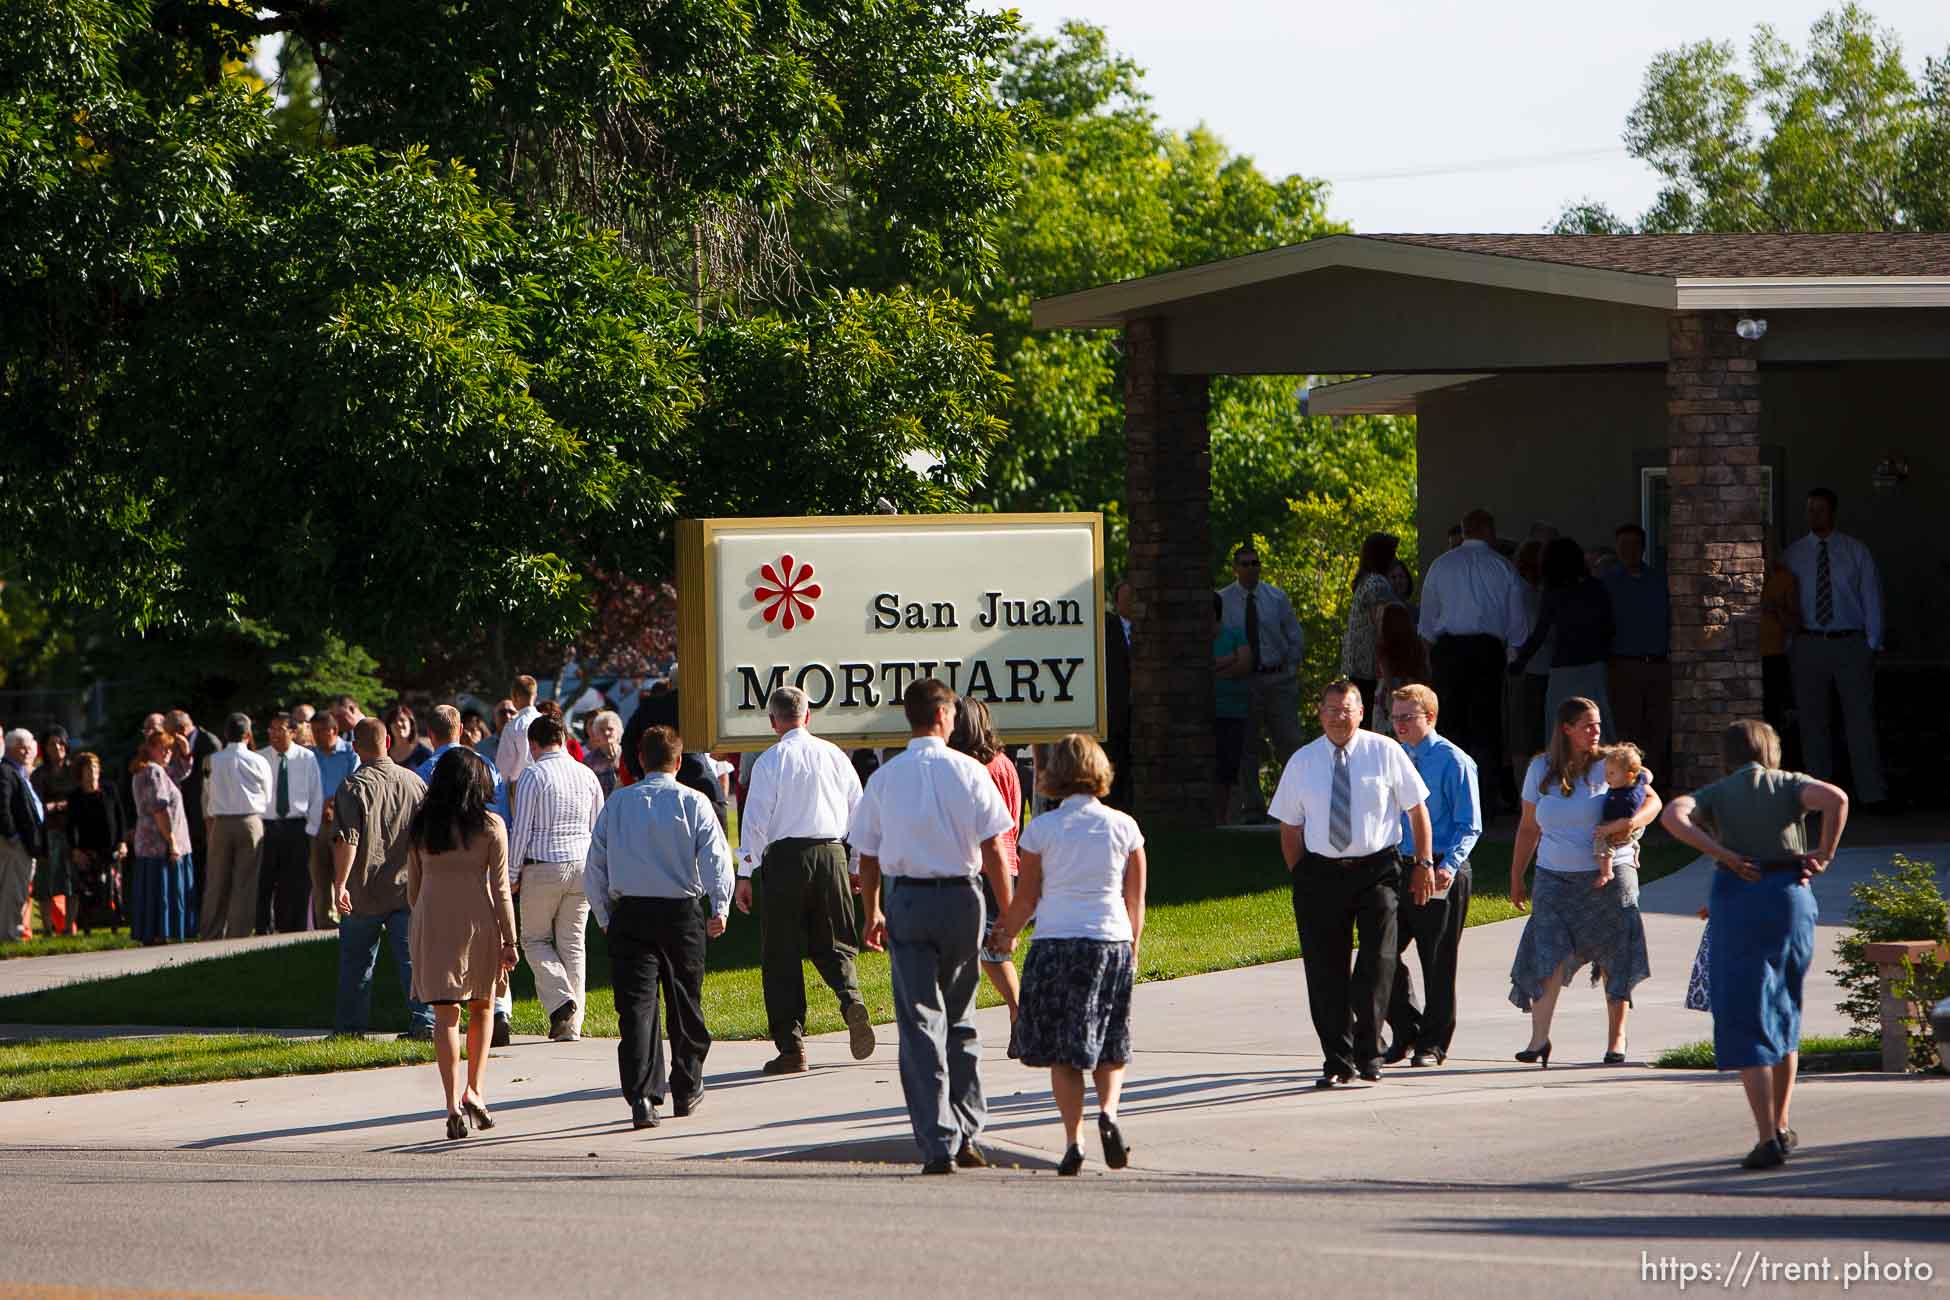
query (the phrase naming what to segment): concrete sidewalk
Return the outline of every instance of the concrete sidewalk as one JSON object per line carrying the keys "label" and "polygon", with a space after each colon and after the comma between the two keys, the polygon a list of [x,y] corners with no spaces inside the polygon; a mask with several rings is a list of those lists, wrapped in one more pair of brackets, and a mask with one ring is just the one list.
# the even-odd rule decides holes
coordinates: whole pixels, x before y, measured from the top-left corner
{"label": "concrete sidewalk", "polygon": [[[1811,1076],[1797,1094],[1796,1123],[1806,1146],[1788,1169],[1754,1176],[1732,1167],[1752,1139],[1738,1084],[1709,1072],[1652,1072],[1642,1064],[1661,1048],[1710,1036],[1710,1019],[1681,1005],[1701,923],[1691,914],[1711,881],[1702,862],[1645,890],[1653,979],[1641,988],[1631,1027],[1631,1065],[1603,1068],[1604,1000],[1581,982],[1560,1003],[1548,1072],[1509,1059],[1527,1040],[1527,1018],[1507,1002],[1507,973],[1523,920],[1471,929],[1463,939],[1456,1052],[1442,1068],[1391,1067],[1382,1083],[1314,1092],[1320,1059],[1307,1022],[1302,967],[1291,962],[1139,986],[1135,1009],[1136,1050],[1122,1120],[1139,1168],[1156,1172],[1508,1186],[1557,1186],[1950,1199],[1950,1141],[1940,1124],[1950,1080],[1879,1075]],[[916,1161],[900,1097],[892,1028],[883,1025],[875,1058],[853,1063],[839,1034],[810,1043],[812,1073],[775,1079],[760,1074],[769,1043],[723,1042],[712,1049],[706,1105],[695,1116],[635,1134],[616,1091],[614,1043],[523,1040],[493,1055],[487,1089],[499,1126],[460,1142],[445,1142],[431,1066],[19,1102],[0,1106],[0,1145],[338,1153],[427,1152],[454,1158],[673,1158]],[[985,1065],[994,1153],[1030,1168],[1050,1168],[1062,1150],[1046,1073],[1013,1065],[993,1049]],[[1825,925],[1807,993],[1807,1033],[1842,1031],[1828,968],[1839,924]],[[1881,848],[1851,852],[1820,885],[1826,921],[1844,919],[1847,884],[1890,856]],[[978,1016],[985,1043],[1003,1042],[1007,1018],[998,1008]]]}

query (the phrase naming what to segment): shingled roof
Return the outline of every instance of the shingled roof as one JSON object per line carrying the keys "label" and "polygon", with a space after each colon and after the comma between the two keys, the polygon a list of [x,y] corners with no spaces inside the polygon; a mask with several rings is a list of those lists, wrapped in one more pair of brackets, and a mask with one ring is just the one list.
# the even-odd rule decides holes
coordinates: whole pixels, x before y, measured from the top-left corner
{"label": "shingled roof", "polygon": [[1900,233],[1804,234],[1730,233],[1651,235],[1406,234],[1361,234],[1364,239],[1601,270],[1675,278],[1950,276],[1950,234]]}

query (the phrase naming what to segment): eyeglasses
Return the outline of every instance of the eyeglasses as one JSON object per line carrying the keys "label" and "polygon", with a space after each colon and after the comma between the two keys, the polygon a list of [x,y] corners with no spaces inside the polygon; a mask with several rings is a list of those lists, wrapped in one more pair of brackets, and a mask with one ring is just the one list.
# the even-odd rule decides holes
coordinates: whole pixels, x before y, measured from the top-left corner
{"label": "eyeglasses", "polygon": [[1344,707],[1337,709],[1331,709],[1323,707],[1320,712],[1323,718],[1350,719],[1358,715],[1360,709],[1351,707]]}
{"label": "eyeglasses", "polygon": [[1408,713],[1398,713],[1391,715],[1391,721],[1397,724],[1410,723],[1428,715],[1419,711]]}

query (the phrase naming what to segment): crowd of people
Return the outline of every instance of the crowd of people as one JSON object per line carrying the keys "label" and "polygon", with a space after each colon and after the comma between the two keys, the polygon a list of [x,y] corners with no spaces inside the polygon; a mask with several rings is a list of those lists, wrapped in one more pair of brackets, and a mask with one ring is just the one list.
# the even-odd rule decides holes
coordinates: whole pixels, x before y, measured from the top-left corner
{"label": "crowd of people", "polygon": [[[487,1045],[508,1041],[510,972],[526,958],[554,1040],[580,1038],[587,1006],[587,923],[605,930],[619,1025],[619,1086],[637,1128],[691,1115],[705,1100],[704,954],[736,909],[760,912],[763,992],[777,1075],[807,1070],[805,960],[834,992],[856,1059],[877,1047],[854,967],[863,947],[889,952],[904,1098],[928,1174],[980,1167],[986,1110],[972,1006],[984,975],[1009,1009],[1008,1057],[1048,1070],[1066,1141],[1061,1173],[1080,1171],[1086,1083],[1096,1086],[1099,1147],[1111,1168],[1130,1160],[1118,1113],[1145,905],[1145,843],[1117,775],[1130,743],[1112,718],[1107,748],[1080,734],[1037,749],[1027,827],[1022,777],[981,704],[930,678],[914,682],[900,701],[913,739],[897,754],[844,750],[812,734],[808,697],[784,686],[767,700],[775,745],[736,764],[684,749],[672,691],[634,695],[626,713],[585,692],[587,745],[523,675],[490,717],[443,703],[421,719],[401,703],[370,719],[349,695],[268,718],[261,748],[248,715],[227,717],[220,742],[180,711],[150,715],[122,797],[93,753],[67,754],[66,736],[8,732],[0,776],[0,914],[25,931],[37,861],[49,929],[72,924],[94,881],[125,871],[130,933],[146,944],[328,927],[339,930],[338,1032],[365,1032],[378,949],[389,944],[408,998],[408,1036],[434,1040],[450,1138],[495,1124],[483,1093]],[[1456,968],[1477,843],[1499,805],[1519,812],[1509,896],[1529,914],[1512,966],[1510,1001],[1532,1019],[1519,1060],[1548,1068],[1557,996],[1587,964],[1606,993],[1609,1063],[1623,1062],[1632,992],[1650,973],[1638,904],[1637,839],[1656,820],[1727,868],[1714,884],[1711,982],[1721,1065],[1742,1070],[1760,1136],[1747,1165],[1780,1164],[1798,1143],[1787,1119],[1814,905],[1806,885],[1834,855],[1850,801],[1832,781],[1783,772],[1776,728],[1753,719],[1728,730],[1726,780],[1667,802],[1653,784],[1667,757],[1666,589],[1635,524],[1619,528],[1608,558],[1540,526],[1507,557],[1480,509],[1423,578],[1420,607],[1392,536],[1367,539],[1350,594],[1340,676],[1319,697],[1320,738],[1303,746],[1297,717],[1302,634],[1291,605],[1244,546],[1213,606],[1220,816],[1236,786],[1247,815],[1278,823],[1323,1069],[1317,1087],[1379,1081],[1386,1064],[1443,1065],[1456,1028]],[[1857,649],[1880,645],[1880,600],[1867,550],[1833,531],[1833,494],[1809,495],[1810,538],[1789,548],[1768,582],[1767,609],[1787,629],[1810,766],[1829,761],[1805,681],[1855,683]],[[1270,737],[1282,771],[1265,813],[1259,813],[1258,736]],[[1123,586],[1105,624],[1125,653],[1140,634]],[[1844,698],[1857,784],[1881,779]],[[1032,923],[1036,940],[1019,977],[1011,950]],[[743,808],[735,857],[725,805]],[[1801,819],[1822,818],[1812,852]]]}

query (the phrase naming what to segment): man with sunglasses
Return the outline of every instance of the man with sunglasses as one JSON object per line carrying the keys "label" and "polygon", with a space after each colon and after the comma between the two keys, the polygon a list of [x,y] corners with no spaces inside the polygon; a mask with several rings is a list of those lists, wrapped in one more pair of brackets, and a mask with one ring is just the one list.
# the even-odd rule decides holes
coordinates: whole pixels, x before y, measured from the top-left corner
{"label": "man with sunglasses", "polygon": [[1222,607],[1221,626],[1239,629],[1252,659],[1248,678],[1248,710],[1245,745],[1238,781],[1241,822],[1265,822],[1267,817],[1259,776],[1262,753],[1259,737],[1263,731],[1271,738],[1275,758],[1282,768],[1303,742],[1298,716],[1300,702],[1297,672],[1303,652],[1303,634],[1287,594],[1260,579],[1261,558],[1249,543],[1234,551],[1233,566],[1236,581],[1219,591]]}

